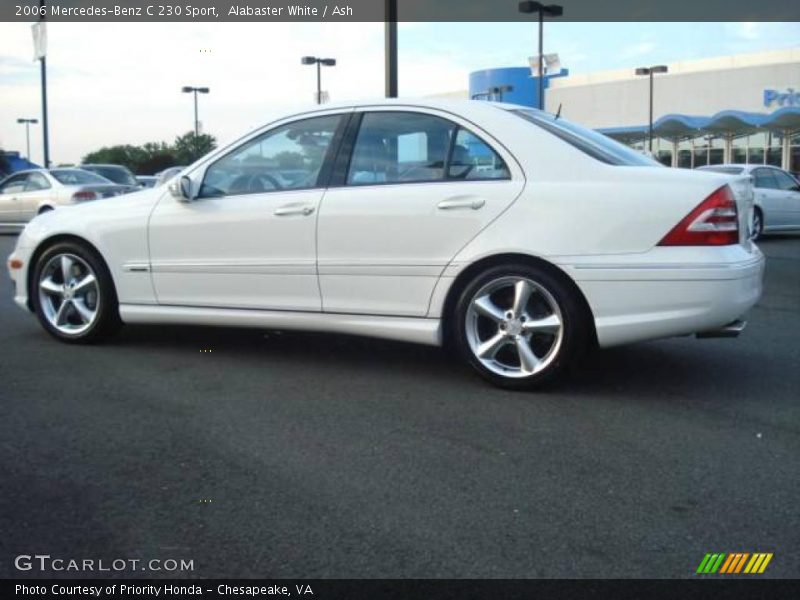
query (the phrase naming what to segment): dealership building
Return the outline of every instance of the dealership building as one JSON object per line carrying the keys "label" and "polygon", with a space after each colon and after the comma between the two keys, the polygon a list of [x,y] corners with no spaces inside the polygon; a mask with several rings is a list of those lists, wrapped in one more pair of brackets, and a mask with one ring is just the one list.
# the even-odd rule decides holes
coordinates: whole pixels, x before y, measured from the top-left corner
{"label": "dealership building", "polygon": [[[797,172],[800,168],[800,48],[666,64],[667,72],[653,75],[653,152],[662,163],[675,167],[691,168],[708,164],[733,163],[766,163]],[[545,76],[544,89],[545,109],[573,121],[593,128],[634,147],[643,149],[647,147],[649,124],[649,76],[639,76],[634,68],[577,75],[560,68],[557,73]],[[445,95],[503,101],[536,106],[538,82],[527,66],[476,71],[470,75],[470,90]]]}

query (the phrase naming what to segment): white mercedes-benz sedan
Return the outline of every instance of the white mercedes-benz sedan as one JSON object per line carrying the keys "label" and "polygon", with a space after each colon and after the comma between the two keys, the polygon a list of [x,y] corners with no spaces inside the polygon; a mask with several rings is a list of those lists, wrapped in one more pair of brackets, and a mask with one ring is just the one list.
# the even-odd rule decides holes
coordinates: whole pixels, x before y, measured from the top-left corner
{"label": "white mercedes-benz sedan", "polygon": [[604,347],[677,335],[734,336],[744,328],[743,316],[761,295],[764,258],[748,234],[754,205],[748,176],[669,169],[605,137],[553,115],[519,106],[478,101],[375,101],[373,102],[312,109],[276,120],[196,162],[170,184],[107,202],[70,207],[35,217],[23,231],[8,262],[19,305],[35,313],[45,330],[64,342],[93,342],[107,337],[123,323],[162,323],[315,330],[381,337],[453,348],[486,379],[508,388],[530,388],[552,379],[592,346]]}

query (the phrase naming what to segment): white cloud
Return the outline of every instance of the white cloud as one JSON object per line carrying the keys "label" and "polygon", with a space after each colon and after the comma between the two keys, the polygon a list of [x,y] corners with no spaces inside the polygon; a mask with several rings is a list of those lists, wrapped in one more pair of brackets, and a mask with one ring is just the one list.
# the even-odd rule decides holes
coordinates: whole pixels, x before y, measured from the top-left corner
{"label": "white cloud", "polygon": [[626,59],[639,57],[647,55],[651,53],[655,50],[656,46],[655,42],[645,41],[624,47],[620,53],[620,58]]}
{"label": "white cloud", "polygon": [[762,29],[761,24],[757,22],[739,22],[737,23],[726,23],[726,27],[732,36],[740,39],[750,41],[757,40],[761,37]]}
{"label": "white cloud", "polygon": [[[209,133],[226,140],[264,122],[287,107],[311,104],[316,86],[315,68],[300,65],[300,57],[309,53],[337,58],[337,67],[323,67],[323,86],[335,101],[383,95],[382,23],[302,24],[227,23],[219,24],[110,24],[50,23],[49,27],[48,72],[51,159],[56,162],[74,162],[90,151],[104,145],[168,140],[191,129],[193,121],[192,97],[179,92],[182,85],[203,85],[211,88],[211,93],[200,97],[200,117]],[[32,46],[29,24],[0,24],[0,97],[0,145],[8,149],[24,148],[24,129],[15,124],[17,116],[40,116],[38,64],[31,61]],[[41,161],[40,132],[34,129],[32,159]]]}

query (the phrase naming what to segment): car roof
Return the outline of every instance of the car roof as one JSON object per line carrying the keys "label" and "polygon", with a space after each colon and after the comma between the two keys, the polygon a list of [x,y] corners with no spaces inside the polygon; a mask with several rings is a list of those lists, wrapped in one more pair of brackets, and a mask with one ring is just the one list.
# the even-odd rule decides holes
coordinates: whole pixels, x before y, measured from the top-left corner
{"label": "car roof", "polygon": [[10,177],[23,174],[38,173],[48,173],[51,169],[39,168],[32,168],[30,169],[25,169],[13,172],[8,174],[6,178]]}
{"label": "car roof", "polygon": [[86,163],[74,168],[95,167],[104,167],[128,169],[123,165],[114,164],[94,163]]}
{"label": "car roof", "polygon": [[289,118],[341,110],[344,111],[365,108],[376,109],[398,107],[425,108],[465,115],[477,112],[486,113],[499,110],[504,111],[518,110],[539,111],[532,107],[513,104],[481,100],[460,99],[410,98],[380,98],[318,105],[314,104],[298,105],[295,109],[286,108],[285,110],[272,112],[270,116],[280,118]]}
{"label": "car roof", "polygon": [[752,170],[756,168],[767,168],[780,170],[784,170],[774,165],[751,163],[747,164],[739,163],[723,163],[725,164],[705,165],[697,168],[700,169],[729,168],[740,168],[744,170]]}

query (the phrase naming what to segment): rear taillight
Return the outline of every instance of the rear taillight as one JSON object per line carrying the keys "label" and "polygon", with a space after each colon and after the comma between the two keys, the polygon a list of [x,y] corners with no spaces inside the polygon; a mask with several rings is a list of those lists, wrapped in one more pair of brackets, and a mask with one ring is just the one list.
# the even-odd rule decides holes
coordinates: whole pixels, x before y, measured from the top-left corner
{"label": "rear taillight", "polygon": [[99,197],[97,193],[93,191],[89,191],[83,190],[85,191],[79,191],[73,194],[72,200],[77,202],[81,201],[94,200]]}
{"label": "rear taillight", "polygon": [[713,193],[692,211],[682,220],[659,242],[658,246],[716,246],[737,244],[739,240],[738,212],[735,199],[732,191],[728,185],[724,185]]}

